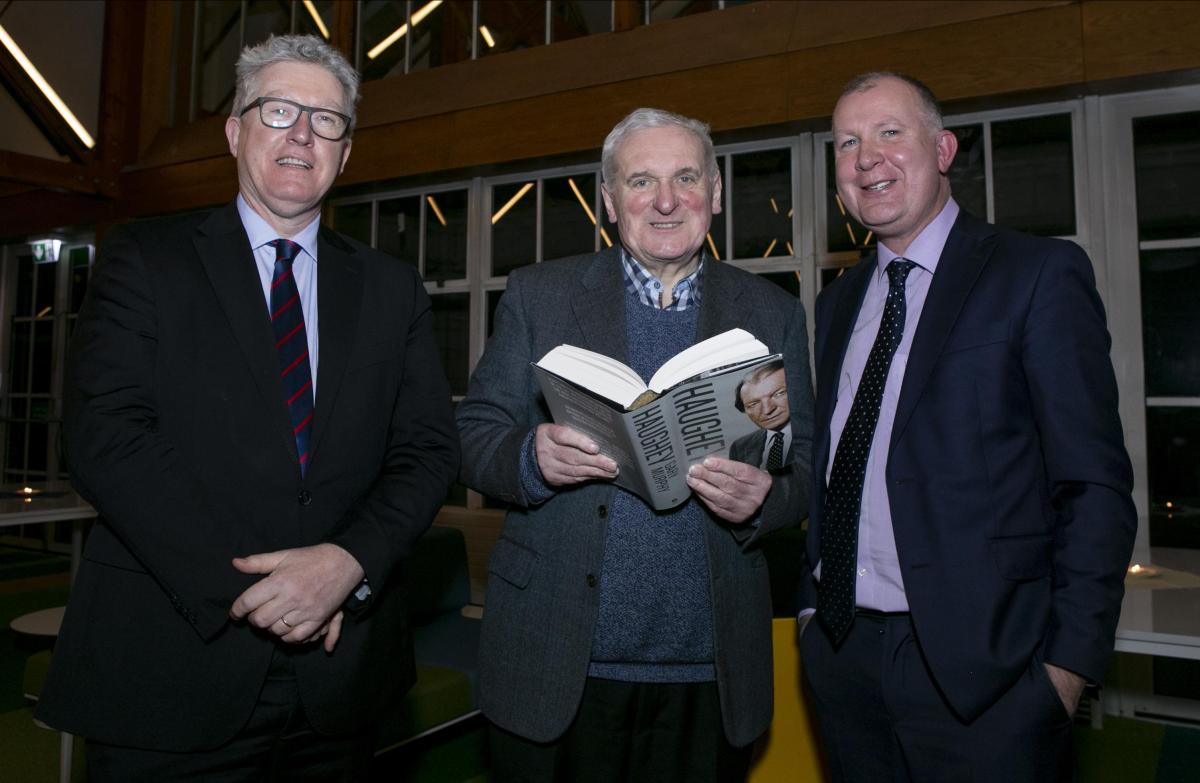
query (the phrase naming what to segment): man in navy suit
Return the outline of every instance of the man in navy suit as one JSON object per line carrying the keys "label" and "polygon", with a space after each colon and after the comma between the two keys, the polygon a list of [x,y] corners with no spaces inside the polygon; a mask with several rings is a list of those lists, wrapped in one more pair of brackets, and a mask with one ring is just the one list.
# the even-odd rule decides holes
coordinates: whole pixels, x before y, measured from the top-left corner
{"label": "man in navy suit", "polygon": [[801,654],[816,704],[831,771],[836,781],[1054,781],[1070,779],[1071,718],[1086,682],[1100,682],[1109,662],[1136,524],[1130,463],[1123,444],[1105,317],[1088,257],[1073,243],[1029,236],[988,224],[958,209],[946,177],[958,147],[929,88],[909,77],[874,72],[851,81],[835,108],[833,126],[837,189],[849,212],[879,238],[877,250],[823,291],[816,305],[816,397],[813,498],[804,592],[810,610],[802,611]]}

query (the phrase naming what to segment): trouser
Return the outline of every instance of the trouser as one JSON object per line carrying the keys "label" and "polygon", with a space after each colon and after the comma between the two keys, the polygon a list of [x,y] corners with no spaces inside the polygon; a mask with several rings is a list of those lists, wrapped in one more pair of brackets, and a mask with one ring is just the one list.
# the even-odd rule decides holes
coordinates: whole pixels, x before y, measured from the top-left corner
{"label": "trouser", "polygon": [[933,678],[914,633],[910,615],[883,615],[859,611],[843,643],[835,649],[817,617],[808,623],[800,641],[803,668],[814,702],[833,783],[967,783],[1057,783],[1071,780],[1071,719],[1045,671],[1040,654],[1035,656],[1022,676],[984,714],[966,724],[952,712]]}

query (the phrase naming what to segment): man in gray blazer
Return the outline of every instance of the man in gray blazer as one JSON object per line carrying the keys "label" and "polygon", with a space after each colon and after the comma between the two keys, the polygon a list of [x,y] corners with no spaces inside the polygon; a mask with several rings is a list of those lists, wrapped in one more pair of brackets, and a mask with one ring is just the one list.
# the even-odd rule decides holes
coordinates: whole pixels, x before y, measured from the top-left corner
{"label": "man in gray blazer", "polygon": [[[762,278],[705,257],[702,250],[713,214],[720,211],[721,178],[706,124],[660,110],[637,109],[618,124],[605,141],[602,157],[604,205],[620,231],[621,245],[602,252],[526,267],[511,274],[497,311],[496,328],[456,414],[464,449],[464,483],[512,506],[492,556],[480,656],[482,710],[492,722],[493,777],[501,781],[735,781],[745,778],[752,742],[768,727],[772,710],[770,602],[766,562],[756,543],[764,533],[800,522],[807,504],[812,398],[805,315],[801,302]],[[692,499],[660,514],[612,483],[617,465],[582,433],[551,423],[529,364],[564,342],[621,359],[647,379],[667,358],[698,341],[737,326],[748,330],[785,358],[797,460],[777,476],[742,463],[712,456],[689,470]]]}

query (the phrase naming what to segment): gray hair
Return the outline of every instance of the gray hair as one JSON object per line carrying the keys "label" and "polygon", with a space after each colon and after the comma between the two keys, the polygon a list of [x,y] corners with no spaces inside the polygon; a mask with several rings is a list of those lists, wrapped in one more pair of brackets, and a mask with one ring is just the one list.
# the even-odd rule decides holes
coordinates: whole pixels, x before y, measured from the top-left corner
{"label": "gray hair", "polygon": [[349,130],[353,131],[356,121],[356,105],[359,99],[360,76],[339,50],[314,35],[293,35],[277,36],[273,35],[260,43],[244,48],[236,64],[237,86],[231,113],[235,118],[252,101],[257,97],[257,80],[262,71],[274,64],[292,62],[316,65],[323,68],[336,78],[342,87],[344,95],[343,112],[351,117]]}
{"label": "gray hair", "polygon": [[887,79],[895,79],[907,84],[914,90],[920,106],[932,130],[939,131],[945,128],[940,103],[930,88],[917,78],[901,73],[885,71],[863,73],[857,76],[847,83],[838,100],[851,94],[864,92],[877,86],[880,81]]}
{"label": "gray hair", "polygon": [[613,183],[617,177],[615,156],[618,148],[630,135],[638,131],[652,128],[677,127],[692,133],[701,142],[706,159],[709,177],[715,180],[718,173],[718,163],[709,131],[709,126],[704,122],[660,109],[650,108],[638,108],[629,114],[616,125],[605,139],[602,150],[602,175],[605,183]]}

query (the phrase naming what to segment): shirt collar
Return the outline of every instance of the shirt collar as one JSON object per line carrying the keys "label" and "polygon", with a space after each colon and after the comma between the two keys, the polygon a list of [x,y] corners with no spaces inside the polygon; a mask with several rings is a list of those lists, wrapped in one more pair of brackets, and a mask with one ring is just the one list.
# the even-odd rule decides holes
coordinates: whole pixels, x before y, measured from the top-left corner
{"label": "shirt collar", "polygon": [[[239,192],[236,203],[240,218],[249,238],[251,247],[255,251],[280,237],[277,231],[268,224],[258,213],[253,210]],[[301,246],[302,250],[315,261],[317,260],[317,251],[320,216],[319,214],[297,234],[287,238]]]}
{"label": "shirt collar", "polygon": [[635,258],[622,247],[620,254],[627,290],[639,299],[642,304],[660,309],[684,311],[691,307],[699,306],[701,297],[701,276],[705,263],[705,253],[701,249],[698,267],[690,274],[675,285],[672,294],[672,303],[664,309],[661,305],[661,283]]}
{"label": "shirt collar", "polygon": [[[936,217],[915,238],[902,257],[912,261],[933,275],[935,271],[952,228],[960,210],[955,200],[951,197]],[[883,242],[879,242],[877,256],[879,273],[883,273],[889,263],[900,256],[889,249]]]}

